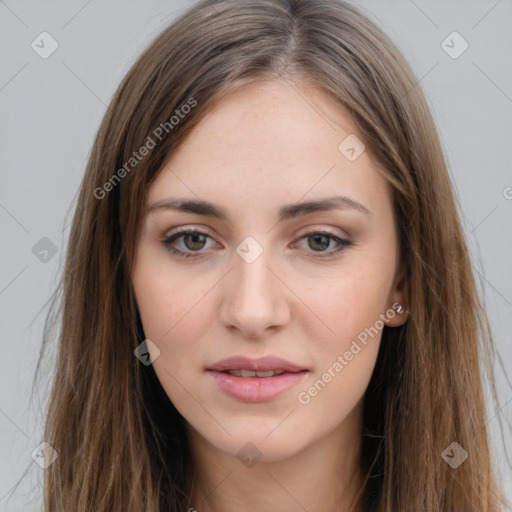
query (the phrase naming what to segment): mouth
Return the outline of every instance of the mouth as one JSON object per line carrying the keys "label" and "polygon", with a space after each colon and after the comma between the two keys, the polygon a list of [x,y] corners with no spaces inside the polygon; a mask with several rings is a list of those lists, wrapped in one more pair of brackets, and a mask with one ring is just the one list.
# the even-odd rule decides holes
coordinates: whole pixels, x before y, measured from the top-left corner
{"label": "mouth", "polygon": [[285,372],[285,370],[280,370],[256,371],[241,369],[235,369],[231,370],[226,370],[220,373],[227,373],[234,376],[238,377],[247,378],[253,377],[264,378],[273,377],[277,375],[280,375],[284,373],[293,373],[291,372]]}
{"label": "mouth", "polygon": [[[245,372],[245,375],[239,374],[235,376],[243,376],[252,377],[259,374],[263,377],[267,377],[272,375],[265,375],[272,370],[276,375],[284,372],[293,373],[308,370],[305,367],[276,356],[265,356],[257,359],[253,359],[245,356],[240,355],[221,360],[206,369],[220,372],[231,371]],[[251,374],[246,372],[252,372]]]}
{"label": "mouth", "polygon": [[309,370],[297,364],[272,356],[256,359],[252,359],[242,356],[236,356],[221,361],[207,368],[207,372],[223,393],[242,402],[264,402],[278,397],[299,383],[305,376]]}

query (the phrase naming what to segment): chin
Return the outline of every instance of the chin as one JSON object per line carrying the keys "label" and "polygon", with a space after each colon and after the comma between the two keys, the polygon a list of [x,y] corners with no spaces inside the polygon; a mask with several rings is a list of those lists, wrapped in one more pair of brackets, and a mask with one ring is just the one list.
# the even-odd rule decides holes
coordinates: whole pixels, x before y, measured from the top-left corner
{"label": "chin", "polygon": [[216,437],[202,436],[218,450],[223,452],[228,455],[239,458],[243,463],[249,467],[257,462],[274,462],[287,459],[298,453],[305,448],[307,441],[304,436],[300,439],[296,438],[288,431],[283,428],[279,433],[279,427],[275,430],[275,425],[271,428],[252,428],[246,424],[245,426],[237,431],[233,429],[229,429],[230,433],[232,437],[225,433],[220,440],[217,433],[211,433]]}

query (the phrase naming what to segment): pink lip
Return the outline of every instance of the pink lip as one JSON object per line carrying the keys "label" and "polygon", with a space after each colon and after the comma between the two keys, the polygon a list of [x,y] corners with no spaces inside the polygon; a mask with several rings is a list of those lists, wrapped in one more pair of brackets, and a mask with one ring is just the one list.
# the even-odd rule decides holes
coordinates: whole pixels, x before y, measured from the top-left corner
{"label": "pink lip", "polygon": [[[242,356],[236,356],[218,362],[207,370],[222,391],[233,398],[247,402],[261,402],[273,399],[295,386],[304,378],[308,370],[281,358],[270,356],[257,359],[252,359]],[[272,377],[238,377],[225,372],[229,370],[240,370],[240,369],[256,371],[282,370],[286,372]]]}
{"label": "pink lip", "polygon": [[207,369],[220,372],[230,370],[242,369],[256,371],[283,370],[287,372],[300,372],[306,369],[279,357],[273,356],[267,356],[256,359],[251,359],[244,356],[235,356],[219,361]]}
{"label": "pink lip", "polygon": [[278,396],[294,386],[308,373],[306,370],[292,373],[285,373],[271,377],[239,377],[226,373],[210,370],[208,372],[216,382],[222,391],[233,398],[243,401],[250,402],[261,402],[272,399]]}

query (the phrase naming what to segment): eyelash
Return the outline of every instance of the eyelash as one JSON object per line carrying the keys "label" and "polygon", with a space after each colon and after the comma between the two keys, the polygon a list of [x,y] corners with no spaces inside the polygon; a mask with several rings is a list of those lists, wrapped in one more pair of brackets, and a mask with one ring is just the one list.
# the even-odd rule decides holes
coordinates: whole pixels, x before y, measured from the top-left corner
{"label": "eyelash", "polygon": [[[196,234],[203,235],[209,238],[211,238],[208,234],[200,231],[190,229],[192,230],[181,230],[162,241],[163,244],[171,254],[184,258],[197,257],[203,256],[197,251],[191,253],[185,252],[172,246],[172,243],[185,235]],[[325,251],[311,251],[314,253],[318,253],[318,258],[327,258],[341,252],[345,249],[355,244],[348,240],[342,239],[328,232],[315,230],[311,230],[302,235],[299,240],[315,235],[324,235],[338,243],[338,247],[324,255]]]}

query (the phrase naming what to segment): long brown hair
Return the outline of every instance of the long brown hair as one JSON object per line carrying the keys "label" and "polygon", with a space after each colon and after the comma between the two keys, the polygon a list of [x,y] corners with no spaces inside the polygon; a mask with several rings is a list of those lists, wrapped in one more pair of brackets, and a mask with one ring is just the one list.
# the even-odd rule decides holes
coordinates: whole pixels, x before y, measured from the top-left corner
{"label": "long brown hair", "polygon": [[[384,328],[377,364],[365,396],[361,464],[366,478],[356,510],[384,512],[498,512],[502,491],[494,476],[483,394],[482,362],[495,389],[490,355],[494,351],[491,330],[475,284],[459,212],[437,131],[417,78],[393,43],[367,16],[342,0],[205,0],[192,6],[157,37],[130,69],[111,102],[96,137],[79,192],[62,277],[49,318],[61,320],[54,374],[43,439],[58,452],[58,457],[44,472],[44,512],[187,511],[194,467],[183,419],[163,390],[153,370],[133,355],[144,338],[131,284],[131,270],[147,191],[166,159],[216,102],[239,86],[260,79],[312,82],[350,111],[376,164],[391,187],[402,264],[406,274],[406,304],[411,316],[403,327]],[[441,456],[453,441],[467,451],[468,459],[454,469]],[[42,353],[51,335],[46,328]]]}

